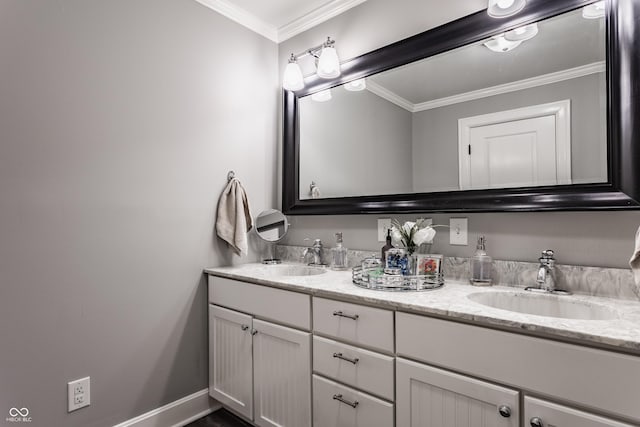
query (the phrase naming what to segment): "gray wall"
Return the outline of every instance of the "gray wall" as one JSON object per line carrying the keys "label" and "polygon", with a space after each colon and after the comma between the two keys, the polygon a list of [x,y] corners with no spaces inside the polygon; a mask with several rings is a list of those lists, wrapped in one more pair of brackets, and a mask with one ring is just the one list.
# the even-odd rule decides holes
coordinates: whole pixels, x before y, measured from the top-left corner
{"label": "gray wall", "polygon": [[[238,262],[214,236],[215,209],[229,169],[234,169],[250,195],[253,213],[275,205],[274,180],[277,131],[278,68],[276,45],[191,0],[3,0],[0,4],[0,260],[0,425],[4,425],[10,406],[28,407],[33,418],[32,426],[110,426],[207,387],[207,295],[202,267]],[[92,406],[67,415],[66,382],[91,375]],[[257,259],[254,248],[249,259]]]}
{"label": "gray wall", "polygon": [[372,194],[393,194],[410,192],[412,188],[411,154],[412,150],[412,113],[368,91],[350,92],[341,87],[332,89],[332,99],[325,102],[314,102],[310,96],[300,100],[299,114],[300,126],[300,199],[309,199],[309,186],[313,180],[321,191],[321,197],[336,197]]}
{"label": "gray wall", "polygon": [[[585,265],[617,267],[626,267],[634,245],[634,233],[640,222],[640,211],[628,212],[505,213],[469,214],[470,242],[474,242],[476,234],[481,233],[487,235],[490,253],[496,258],[518,260],[535,260],[543,248],[557,249],[560,262]],[[319,44],[328,34],[336,39],[338,52],[342,60],[354,57],[459,17],[486,8],[486,0],[458,0],[447,2],[446,7],[434,0],[400,0],[392,2],[381,0],[370,0],[279,45],[279,63],[281,76],[289,54]],[[376,215],[355,215],[351,216],[306,216],[292,217],[292,226],[286,243],[303,245],[303,237],[320,237],[326,242],[331,242],[334,231],[344,231],[345,247],[376,250],[383,245],[376,242]],[[440,230],[433,249],[448,255],[472,255],[475,246],[455,247],[448,245],[448,234]],[[448,223],[449,215],[423,215],[434,218],[434,223]],[[399,218],[414,218],[419,215],[410,215]]]}
{"label": "gray wall", "polygon": [[605,76],[603,72],[548,85],[419,112],[413,115],[413,179],[415,191],[437,191],[450,190],[459,188],[458,164],[458,119],[468,117],[553,102],[567,99],[571,100],[571,142],[572,178],[574,183],[599,182],[607,182],[606,120]]}

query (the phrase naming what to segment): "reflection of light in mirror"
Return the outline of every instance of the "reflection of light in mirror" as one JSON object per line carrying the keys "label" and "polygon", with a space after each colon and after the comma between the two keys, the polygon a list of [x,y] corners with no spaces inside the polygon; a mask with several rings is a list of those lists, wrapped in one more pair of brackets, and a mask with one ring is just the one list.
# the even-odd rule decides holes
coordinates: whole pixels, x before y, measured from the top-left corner
{"label": "reflection of light in mirror", "polygon": [[319,102],[324,102],[328,101],[332,99],[331,91],[332,90],[328,89],[323,91],[317,92],[311,95],[311,99],[314,101]]}
{"label": "reflection of light in mirror", "polygon": [[517,13],[523,9],[526,4],[526,0],[489,0],[488,5],[487,13],[492,17],[497,18],[502,18],[510,16]]}
{"label": "reflection of light in mirror", "polygon": [[335,48],[331,46],[325,46],[323,48],[318,61],[317,70],[317,75],[322,78],[328,79],[331,78],[337,78],[340,74],[340,65],[338,56]]}
{"label": "reflection of light in mirror", "polygon": [[301,69],[296,60],[293,54],[291,58],[285,69],[283,80],[283,89],[294,91],[302,89],[304,86],[304,81]]}
{"label": "reflection of light in mirror", "polygon": [[364,78],[360,79],[359,79],[346,83],[344,86],[345,89],[349,91],[360,91],[366,89],[366,82]]}
{"label": "reflection of light in mirror", "polygon": [[510,41],[505,38],[504,34],[500,34],[500,35],[493,37],[489,41],[484,43],[487,48],[495,52],[504,53],[512,50],[519,46],[523,41]]}
{"label": "reflection of light in mirror", "polygon": [[583,8],[582,14],[585,19],[597,19],[605,17],[605,1],[598,1],[598,2],[588,5]]}
{"label": "reflection of light in mirror", "polygon": [[504,35],[505,39],[512,42],[517,41],[523,41],[528,40],[534,37],[538,34],[538,26],[536,22],[532,24],[526,25],[507,32]]}

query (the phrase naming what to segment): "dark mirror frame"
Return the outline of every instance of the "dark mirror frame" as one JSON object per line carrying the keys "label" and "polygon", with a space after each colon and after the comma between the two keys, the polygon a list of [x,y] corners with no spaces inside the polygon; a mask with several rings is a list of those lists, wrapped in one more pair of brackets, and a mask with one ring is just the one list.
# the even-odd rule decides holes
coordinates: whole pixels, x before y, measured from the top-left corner
{"label": "dark mirror frame", "polygon": [[593,2],[588,0],[529,0],[525,8],[515,16],[502,19],[490,18],[484,10],[355,58],[342,64],[342,76],[332,80],[323,80],[314,76],[306,79],[306,88],[296,92],[283,90],[283,182],[282,205],[284,214],[299,215],[435,212],[545,211],[640,209],[640,49],[640,0],[607,0],[606,28],[607,44],[607,87],[608,183],[426,193],[396,194],[301,200],[299,177],[299,130],[298,99],[309,94],[390,69],[486,39],[491,36],[522,25],[548,18],[576,9]]}

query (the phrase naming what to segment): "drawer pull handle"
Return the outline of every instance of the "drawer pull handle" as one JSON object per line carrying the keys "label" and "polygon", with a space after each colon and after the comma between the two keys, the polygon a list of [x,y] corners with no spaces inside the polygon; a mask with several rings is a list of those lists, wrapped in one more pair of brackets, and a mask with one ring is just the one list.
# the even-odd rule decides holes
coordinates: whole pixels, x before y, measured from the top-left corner
{"label": "drawer pull handle", "polygon": [[352,407],[352,408],[356,408],[359,404],[359,402],[357,401],[351,402],[345,399],[344,399],[342,394],[335,394],[337,395],[333,395],[333,399],[341,402]]}
{"label": "drawer pull handle", "polygon": [[530,423],[531,427],[543,427],[544,425],[540,417],[534,417],[530,419]]}
{"label": "drawer pull handle", "polygon": [[505,418],[509,418],[511,415],[511,409],[509,406],[505,405],[501,405],[498,409],[500,415]]}
{"label": "drawer pull handle", "polygon": [[343,356],[343,354],[341,353],[333,353],[333,357],[336,358],[349,362],[355,365],[359,362],[359,358],[353,358],[353,359]]}
{"label": "drawer pull handle", "polygon": [[334,311],[333,314],[333,316],[335,316],[347,318],[354,320],[358,320],[359,316],[358,314],[351,315],[343,313],[343,311]]}
{"label": "drawer pull handle", "polygon": [[247,331],[249,328],[249,326],[245,324],[243,324],[242,326],[241,324],[241,328],[243,331]]}

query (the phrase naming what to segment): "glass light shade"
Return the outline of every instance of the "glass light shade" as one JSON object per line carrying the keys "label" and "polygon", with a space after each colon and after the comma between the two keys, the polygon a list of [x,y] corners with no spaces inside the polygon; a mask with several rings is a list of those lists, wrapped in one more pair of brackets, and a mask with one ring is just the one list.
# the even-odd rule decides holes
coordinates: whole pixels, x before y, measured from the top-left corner
{"label": "glass light shade", "polygon": [[295,62],[289,62],[285,69],[283,80],[283,88],[287,90],[296,91],[304,88],[304,80],[300,66]]}
{"label": "glass light shade", "polygon": [[314,101],[319,102],[325,102],[331,100],[332,98],[331,90],[327,89],[319,92],[317,92],[311,95],[311,99]]}
{"label": "glass light shade", "polygon": [[510,51],[514,49],[520,45],[523,41],[510,41],[505,38],[503,33],[501,35],[493,37],[489,41],[484,43],[487,48],[495,52],[502,53]]}
{"label": "glass light shade", "polygon": [[528,40],[534,37],[538,34],[538,27],[537,23],[527,25],[523,26],[504,33],[504,38],[508,41],[514,42],[515,41],[523,41]]}
{"label": "glass light shade", "polygon": [[360,79],[359,79],[346,83],[344,86],[345,89],[349,91],[360,91],[366,89],[366,82],[364,78]]}
{"label": "glass light shade", "polygon": [[487,12],[491,17],[498,18],[502,18],[510,16],[515,14],[519,12],[524,8],[526,4],[526,0],[488,0],[488,7]]}
{"label": "glass light shade", "polygon": [[338,56],[336,51],[334,47],[324,47],[321,52],[318,62],[317,67],[317,75],[322,78],[329,79],[338,77],[340,74],[340,65]]}
{"label": "glass light shade", "polygon": [[598,1],[598,2],[585,6],[582,11],[582,14],[585,19],[596,19],[603,18],[605,15],[606,9],[604,1]]}

